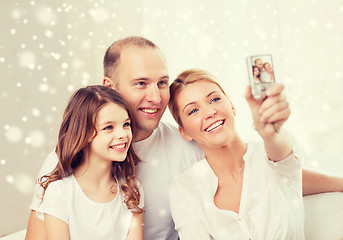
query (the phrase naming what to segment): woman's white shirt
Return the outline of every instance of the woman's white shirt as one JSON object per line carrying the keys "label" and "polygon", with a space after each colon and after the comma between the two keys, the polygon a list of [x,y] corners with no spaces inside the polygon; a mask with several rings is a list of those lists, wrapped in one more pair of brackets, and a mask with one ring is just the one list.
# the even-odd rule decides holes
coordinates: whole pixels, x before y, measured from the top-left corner
{"label": "woman's white shirt", "polygon": [[173,181],[170,191],[170,206],[172,215],[181,240],[207,240],[211,239],[220,240],[228,239],[232,240],[251,239],[259,240],[280,239],[304,239],[304,214],[302,192],[302,174],[301,161],[297,155],[297,151],[293,148],[293,153],[285,159],[276,163],[268,160],[262,143],[249,142],[247,151],[243,158],[245,163],[244,174],[239,214],[232,211],[217,208],[214,202],[214,197],[217,190],[218,180],[205,158],[190,168],[176,175]]}
{"label": "woman's white shirt", "polygon": [[[43,220],[44,218],[44,213],[51,215],[60,219],[67,223],[69,228],[70,238],[72,240],[81,240],[108,239],[125,240],[127,236],[130,227],[133,214],[131,210],[129,210],[124,202],[124,193],[118,189],[118,192],[116,196],[112,201],[105,203],[98,203],[91,200],[84,193],[73,175],[68,177],[51,183],[48,187],[44,196],[44,200],[37,210],[37,216]],[[141,195],[139,208],[144,206],[144,198],[142,189],[140,186],[140,193]]]}

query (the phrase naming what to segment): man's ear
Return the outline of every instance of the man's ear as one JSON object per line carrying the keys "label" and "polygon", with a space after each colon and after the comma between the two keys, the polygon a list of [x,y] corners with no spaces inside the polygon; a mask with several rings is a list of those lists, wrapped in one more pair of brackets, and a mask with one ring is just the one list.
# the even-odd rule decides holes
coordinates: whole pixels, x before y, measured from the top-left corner
{"label": "man's ear", "polygon": [[188,133],[186,130],[179,126],[178,129],[180,133],[184,140],[188,141],[192,141],[193,139]]}
{"label": "man's ear", "polygon": [[104,77],[103,82],[103,86],[109,87],[110,88],[115,89],[115,86],[113,82],[110,78],[106,77]]}

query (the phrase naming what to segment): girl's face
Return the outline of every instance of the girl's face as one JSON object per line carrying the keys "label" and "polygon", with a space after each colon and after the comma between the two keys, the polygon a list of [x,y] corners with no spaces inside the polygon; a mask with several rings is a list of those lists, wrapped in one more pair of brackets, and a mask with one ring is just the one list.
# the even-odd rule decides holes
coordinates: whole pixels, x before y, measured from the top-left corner
{"label": "girl's face", "polygon": [[116,161],[120,162],[126,160],[127,152],[131,143],[132,138],[131,125],[130,119],[127,112],[124,108],[117,104],[113,103],[108,103],[101,108],[97,115],[95,124],[97,132],[97,135],[93,139],[90,144],[90,160],[95,158],[101,160]]}
{"label": "girl's face", "polygon": [[189,141],[193,139],[203,148],[214,147],[219,147],[225,145],[234,135],[235,131],[234,114],[235,116],[234,109],[231,103],[225,95],[215,83],[204,81],[200,81],[188,85],[180,92],[176,100],[176,104],[178,104],[180,117],[183,124],[183,128],[180,127],[180,131],[185,140]]}
{"label": "girl's face", "polygon": [[256,67],[254,67],[253,75],[255,76],[259,76],[258,75],[260,72],[258,68]]}

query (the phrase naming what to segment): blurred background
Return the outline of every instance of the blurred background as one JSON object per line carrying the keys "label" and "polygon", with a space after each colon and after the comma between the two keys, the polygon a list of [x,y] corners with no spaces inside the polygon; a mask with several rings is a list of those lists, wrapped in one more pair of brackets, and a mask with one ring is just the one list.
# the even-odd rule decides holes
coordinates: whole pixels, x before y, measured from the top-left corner
{"label": "blurred background", "polygon": [[[16,1],[1,1],[0,28],[0,112],[0,237],[7,234],[26,228],[35,180],[46,155],[53,150],[56,144],[58,131],[64,109],[69,98],[74,91],[83,86],[102,83],[102,60],[107,47],[118,39],[133,35],[141,35],[155,42],[165,54],[172,80],[184,69],[196,67],[211,71],[218,77],[225,90],[230,96],[237,109],[237,127],[244,139],[255,138],[248,107],[243,96],[248,80],[246,61],[247,55],[269,53],[273,55],[276,80],[286,85],[286,93],[291,106],[292,114],[286,126],[295,136],[304,149],[306,167],[331,174],[343,175],[343,102],[341,98],[343,87],[343,2],[339,0],[324,1],[320,0],[297,1],[265,0],[224,0],[212,1],[198,0],[150,1],[136,0],[20,0]],[[174,122],[167,111],[163,120]]]}

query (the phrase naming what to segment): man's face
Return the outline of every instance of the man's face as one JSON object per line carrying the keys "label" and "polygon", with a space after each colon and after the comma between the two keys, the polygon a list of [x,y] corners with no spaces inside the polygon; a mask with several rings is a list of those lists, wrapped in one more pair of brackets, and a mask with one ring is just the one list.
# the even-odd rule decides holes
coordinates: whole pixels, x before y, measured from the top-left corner
{"label": "man's face", "polygon": [[169,77],[165,59],[160,50],[151,48],[128,47],[128,48],[122,50],[119,65],[115,76],[118,78],[116,87],[117,89],[128,104],[131,110],[137,127],[137,131],[135,141],[138,141],[144,139],[149,136],[158,125],[161,118],[167,106],[169,99]]}
{"label": "man's face", "polygon": [[258,59],[257,59],[255,63],[256,63],[256,65],[259,69],[261,72],[263,69],[263,64],[262,60]]}

